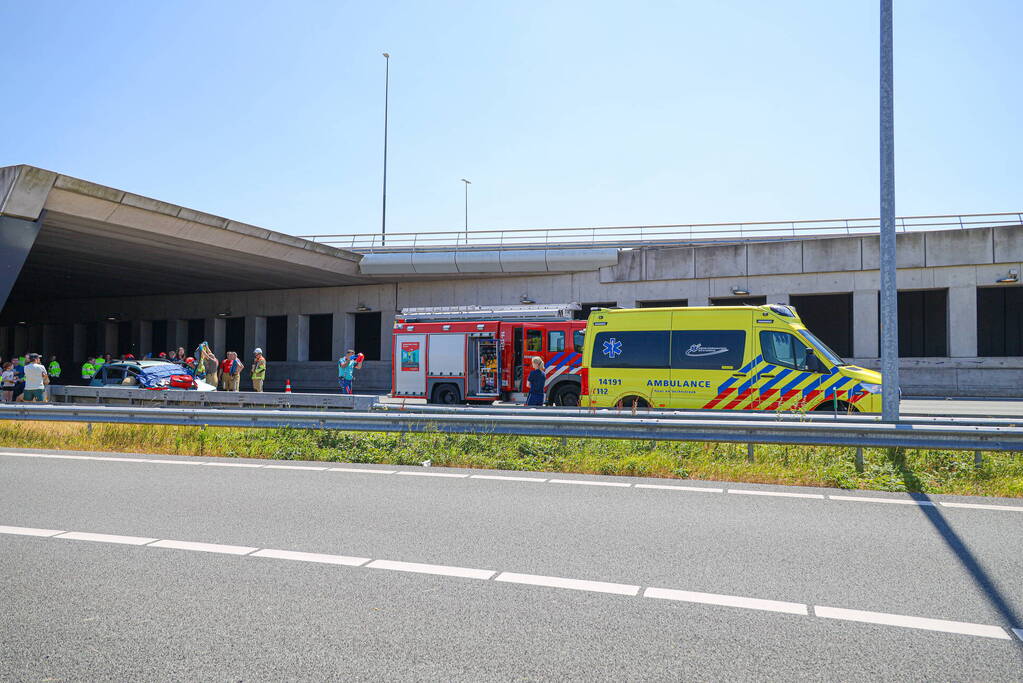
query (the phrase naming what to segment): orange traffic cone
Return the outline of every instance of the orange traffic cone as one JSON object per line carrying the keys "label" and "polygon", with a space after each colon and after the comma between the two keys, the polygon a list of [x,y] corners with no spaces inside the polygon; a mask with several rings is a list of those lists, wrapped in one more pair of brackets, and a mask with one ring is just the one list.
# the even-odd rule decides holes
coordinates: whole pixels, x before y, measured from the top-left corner
{"label": "orange traffic cone", "polygon": [[284,393],[292,393],[291,385],[290,383],[290,379],[286,379],[286,384],[285,386]]}

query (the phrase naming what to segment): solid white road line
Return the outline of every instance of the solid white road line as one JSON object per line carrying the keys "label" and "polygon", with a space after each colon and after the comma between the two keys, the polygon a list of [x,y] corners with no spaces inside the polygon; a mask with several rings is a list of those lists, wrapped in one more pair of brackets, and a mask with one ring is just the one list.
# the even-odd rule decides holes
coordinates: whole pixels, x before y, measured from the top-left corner
{"label": "solid white road line", "polygon": [[397,475],[414,476],[438,477],[453,478],[468,478],[468,474],[453,473],[416,471],[398,471]]}
{"label": "solid white road line", "polygon": [[145,545],[153,542],[159,539],[141,537],[103,534],[84,532],[66,532],[56,537],[59,538],[72,540],[89,541],[133,545]]}
{"label": "solid white road line", "polygon": [[966,503],[941,502],[942,506],[954,508],[981,509],[1012,511],[1023,512],[1023,507],[1013,506]]}
{"label": "solid white road line", "polygon": [[408,572],[486,580],[492,577],[497,571],[450,566],[385,560],[375,560],[364,566],[369,568]]}
{"label": "solid white road line", "polygon": [[814,612],[818,617],[887,625],[926,630],[961,634],[1007,640],[1012,639],[1002,628],[997,626],[947,620],[924,618],[884,613],[818,606],[814,606]]}
{"label": "solid white road line", "polygon": [[778,612],[801,615],[809,615],[807,605],[798,603],[716,594],[649,587],[644,592],[644,597],[714,605]]}
{"label": "solid white road line", "polygon": [[830,495],[827,497],[833,500],[838,500],[862,502],[868,502],[925,506],[935,506],[935,503],[928,501],[921,501],[910,499],[900,499],[880,498],[856,496],[842,496]]}
{"label": "solid white road line", "polygon": [[202,465],[202,462],[185,460],[151,459],[147,458],[143,460],[147,463],[163,464],[186,465]]}
{"label": "solid white road line", "polygon": [[526,574],[507,572],[503,572],[494,579],[500,582],[534,585],[575,590],[617,594],[635,596],[639,590],[640,586],[605,582]]}
{"label": "solid white road line", "polygon": [[617,487],[628,487],[633,486],[629,483],[613,482],[608,482],[584,480],[549,479],[549,483],[556,484],[564,484],[585,485],[594,486]]}
{"label": "solid white road line", "polygon": [[649,484],[635,484],[635,488],[655,489],[666,490],[691,491],[719,493],[723,493],[724,489],[720,488],[698,487]]}
{"label": "solid white road line", "polygon": [[261,464],[243,463],[215,462],[203,462],[204,466],[221,467],[250,468],[261,468],[266,466]]}
{"label": "solid white road line", "polygon": [[470,475],[470,478],[477,479],[511,481],[517,481],[541,483],[546,482],[547,479],[532,477],[511,476],[499,475]]}
{"label": "solid white road line", "polygon": [[99,461],[121,462],[142,463],[147,462],[147,460],[142,458],[113,457],[109,456],[91,456],[89,459]]}
{"label": "solid white road line", "polygon": [[27,536],[48,537],[55,536],[66,532],[61,530],[8,526],[0,526],[0,534],[23,535]]}
{"label": "solid white road line", "polygon": [[824,500],[824,495],[820,494],[814,494],[787,492],[766,491],[743,489],[729,489],[728,493],[732,494],[755,495],[764,496],[785,497],[819,499]]}
{"label": "solid white road line", "polygon": [[207,543],[170,540],[159,540],[147,547],[197,551],[229,554],[236,555],[246,555],[258,549],[257,548],[231,545],[226,545]]}
{"label": "solid white road line", "polygon": [[62,459],[87,460],[95,459],[91,456],[75,455],[45,454],[39,453],[27,453],[5,452],[0,452],[0,455],[6,456],[19,457],[47,458]]}
{"label": "solid white road line", "polygon": [[371,474],[395,474],[396,471],[392,470],[364,469],[360,468],[334,467],[329,469],[329,471],[336,472],[366,473]]}
{"label": "solid white road line", "polygon": [[326,554],[270,549],[263,549],[251,554],[252,557],[260,557],[319,563],[349,566],[361,566],[369,562],[371,558],[365,558]]}
{"label": "solid white road line", "polygon": [[296,470],[319,471],[327,470],[328,468],[324,466],[315,466],[293,465],[266,465],[265,469],[279,469]]}

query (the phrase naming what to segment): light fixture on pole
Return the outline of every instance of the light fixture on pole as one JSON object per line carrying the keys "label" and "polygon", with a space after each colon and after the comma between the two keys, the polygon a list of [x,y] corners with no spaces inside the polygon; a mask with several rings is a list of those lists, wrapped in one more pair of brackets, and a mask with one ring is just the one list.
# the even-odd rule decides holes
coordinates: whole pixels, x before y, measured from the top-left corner
{"label": "light fixture on pole", "polygon": [[387,175],[387,156],[389,97],[389,53],[383,52],[382,54],[385,59],[385,106],[384,127],[383,150],[383,170],[382,193],[382,212],[381,235],[381,244],[384,245],[386,232],[386,197]]}
{"label": "light fixture on pole", "polygon": [[465,230],[467,233],[468,227],[468,187],[472,182],[464,178],[460,179],[465,185]]}

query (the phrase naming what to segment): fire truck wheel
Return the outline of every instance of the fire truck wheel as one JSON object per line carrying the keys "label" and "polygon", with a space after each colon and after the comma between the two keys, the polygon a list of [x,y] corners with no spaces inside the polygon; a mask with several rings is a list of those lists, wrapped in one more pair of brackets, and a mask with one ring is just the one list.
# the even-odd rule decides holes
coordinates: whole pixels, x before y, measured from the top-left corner
{"label": "fire truck wheel", "polygon": [[451,405],[461,403],[460,393],[456,385],[450,384],[441,384],[434,387],[432,394],[431,402],[435,404],[442,404]]}
{"label": "fire truck wheel", "polygon": [[579,387],[572,383],[565,383],[556,388],[551,397],[551,404],[558,406],[579,406]]}

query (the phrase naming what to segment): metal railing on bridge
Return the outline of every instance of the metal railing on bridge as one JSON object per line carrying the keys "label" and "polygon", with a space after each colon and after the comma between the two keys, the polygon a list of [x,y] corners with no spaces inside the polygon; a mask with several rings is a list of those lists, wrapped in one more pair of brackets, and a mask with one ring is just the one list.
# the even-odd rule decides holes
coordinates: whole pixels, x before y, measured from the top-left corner
{"label": "metal railing on bridge", "polygon": [[[879,218],[848,218],[840,219],[677,224],[634,226],[602,226],[555,228],[497,229],[374,233],[306,235],[304,239],[360,253],[381,252],[531,249],[552,249],[614,247],[622,248],[665,245],[702,244],[742,241],[770,241],[816,237],[834,237],[878,234]],[[903,233],[1023,225],[1023,212],[907,216],[896,218],[897,231]]]}

